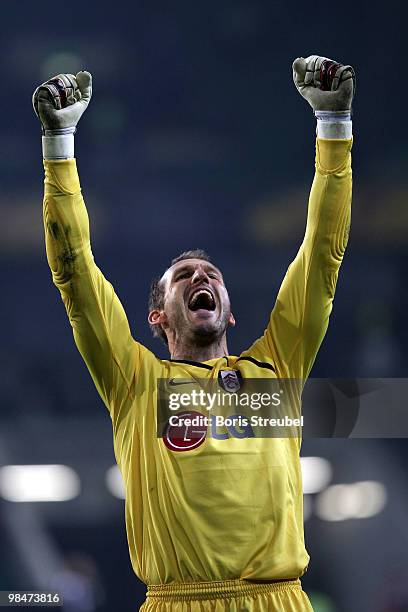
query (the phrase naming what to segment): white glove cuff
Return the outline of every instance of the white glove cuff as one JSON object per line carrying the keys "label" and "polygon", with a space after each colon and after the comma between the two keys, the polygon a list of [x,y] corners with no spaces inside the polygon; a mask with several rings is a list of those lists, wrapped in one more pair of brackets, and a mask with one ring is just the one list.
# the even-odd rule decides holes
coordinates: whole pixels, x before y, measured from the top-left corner
{"label": "white glove cuff", "polygon": [[45,133],[42,137],[42,143],[43,159],[63,159],[74,158],[74,134],[77,128],[66,128],[59,130],[45,130]]}
{"label": "white glove cuff", "polygon": [[316,110],[315,115],[317,119],[317,137],[324,139],[352,139],[352,128],[351,111],[320,111]]}

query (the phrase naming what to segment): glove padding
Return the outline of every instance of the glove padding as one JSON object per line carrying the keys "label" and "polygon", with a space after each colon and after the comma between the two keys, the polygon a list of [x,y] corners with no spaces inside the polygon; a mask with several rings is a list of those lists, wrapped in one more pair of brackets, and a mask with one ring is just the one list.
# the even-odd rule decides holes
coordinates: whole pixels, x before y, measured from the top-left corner
{"label": "glove padding", "polygon": [[[328,58],[316,55],[312,55],[306,58],[301,57],[296,59],[293,63],[293,77],[294,83],[299,92],[308,102],[312,107],[314,111],[350,111],[355,90],[355,74],[354,70],[351,66],[339,64]],[[330,74],[324,69],[328,66],[328,62],[334,63],[330,67]]]}
{"label": "glove padding", "polygon": [[71,74],[60,74],[47,81],[38,87],[34,92],[32,100],[35,113],[40,119],[42,126],[43,134],[50,135],[54,135],[64,133],[74,133],[78,122],[88,105],[92,95],[92,77],[90,73],[85,71],[81,71],[75,76]]}

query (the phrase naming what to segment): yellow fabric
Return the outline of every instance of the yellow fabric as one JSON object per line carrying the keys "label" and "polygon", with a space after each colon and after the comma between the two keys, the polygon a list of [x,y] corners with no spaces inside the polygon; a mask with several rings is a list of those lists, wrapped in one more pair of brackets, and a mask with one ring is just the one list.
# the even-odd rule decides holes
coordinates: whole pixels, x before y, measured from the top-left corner
{"label": "yellow fabric", "polygon": [[149,588],[146,601],[141,608],[141,612],[208,612],[234,611],[267,612],[311,612],[312,610],[308,597],[302,590],[300,580],[279,582],[271,584],[263,584],[247,583],[237,580],[218,582],[192,583],[180,585],[167,585]]}
{"label": "yellow fabric", "polygon": [[[132,566],[139,578],[147,584],[160,584],[243,579],[262,580],[295,579],[306,571],[309,560],[304,544],[302,494],[299,439],[228,438],[221,440],[208,436],[200,447],[184,452],[172,452],[156,434],[157,378],[217,379],[220,370],[237,370],[246,378],[307,378],[327,328],[339,269],[347,242],[351,204],[351,141],[318,141],[315,176],[310,196],[305,238],[283,281],[265,333],[240,355],[214,359],[203,364],[174,362],[160,359],[132,338],[124,311],[117,296],[94,262],[90,245],[88,217],[80,190],[75,160],[45,161],[44,217],[47,253],[54,281],[60,292],[72,325],[75,341],[88,367],[97,388],[110,413],[113,425],[115,454],[126,487],[126,525]],[[300,403],[299,394],[294,393],[293,402]],[[294,605],[284,610],[304,610]]]}

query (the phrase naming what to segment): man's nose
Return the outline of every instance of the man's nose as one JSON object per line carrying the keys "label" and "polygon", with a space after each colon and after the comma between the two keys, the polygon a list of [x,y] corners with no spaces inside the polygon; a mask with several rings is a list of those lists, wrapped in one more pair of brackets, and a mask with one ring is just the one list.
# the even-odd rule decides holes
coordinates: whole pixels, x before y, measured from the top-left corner
{"label": "man's nose", "polygon": [[206,272],[201,268],[197,268],[194,273],[192,277],[192,284],[205,281],[203,282],[208,282],[209,278]]}

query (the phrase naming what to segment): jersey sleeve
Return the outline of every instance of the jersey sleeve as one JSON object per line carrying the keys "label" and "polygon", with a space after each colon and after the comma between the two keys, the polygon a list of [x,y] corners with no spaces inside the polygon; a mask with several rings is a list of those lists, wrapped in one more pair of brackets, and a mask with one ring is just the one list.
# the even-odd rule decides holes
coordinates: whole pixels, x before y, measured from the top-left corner
{"label": "jersey sleeve", "polygon": [[351,152],[352,140],[336,140],[316,139],[316,171],[310,194],[305,235],[302,244],[281,285],[267,328],[264,333],[244,354],[265,361],[272,361],[280,377],[307,379],[328,326],[339,270],[348,240],[351,215],[352,180],[351,165]]}
{"label": "jersey sleeve", "polygon": [[88,214],[82,197],[75,159],[54,161],[45,160],[45,190],[43,207],[47,257],[54,283],[59,290],[72,327],[75,342],[90,372],[99,393],[115,422],[119,419],[133,394],[134,381],[144,354],[150,352],[132,338],[125,312],[112,286],[105,278],[95,263],[91,249]]}

